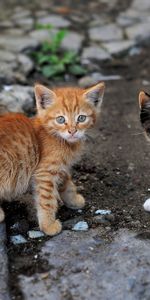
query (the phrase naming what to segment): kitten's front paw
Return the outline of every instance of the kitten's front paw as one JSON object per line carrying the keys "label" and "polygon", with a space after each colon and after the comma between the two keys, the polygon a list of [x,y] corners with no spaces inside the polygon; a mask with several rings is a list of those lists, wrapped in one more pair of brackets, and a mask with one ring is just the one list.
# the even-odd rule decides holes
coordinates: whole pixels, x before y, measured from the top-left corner
{"label": "kitten's front paw", "polygon": [[84,197],[80,194],[77,194],[76,197],[75,201],[71,203],[72,204],[68,206],[72,209],[80,209],[84,207],[85,205],[85,201]]}
{"label": "kitten's front paw", "polygon": [[46,234],[50,236],[52,236],[56,235],[60,233],[62,229],[62,225],[60,221],[58,220],[56,220],[48,226],[47,227],[45,226],[40,226],[41,231],[42,231]]}
{"label": "kitten's front paw", "polygon": [[3,210],[0,206],[0,223],[4,221],[5,217],[5,215]]}
{"label": "kitten's front paw", "polygon": [[145,211],[146,211],[150,212],[150,198],[148,198],[143,205]]}

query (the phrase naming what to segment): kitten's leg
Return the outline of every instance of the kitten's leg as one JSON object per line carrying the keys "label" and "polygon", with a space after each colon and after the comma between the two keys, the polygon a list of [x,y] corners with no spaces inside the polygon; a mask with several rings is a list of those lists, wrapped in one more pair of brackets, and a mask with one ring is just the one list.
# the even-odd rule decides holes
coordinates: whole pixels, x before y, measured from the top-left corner
{"label": "kitten's leg", "polygon": [[56,220],[56,214],[58,207],[58,203],[57,198],[58,200],[58,194],[54,178],[49,173],[45,174],[45,172],[43,176],[38,176],[40,175],[39,173],[36,177],[36,199],[37,215],[40,229],[45,233],[48,235],[52,236],[57,234],[61,231],[62,227],[62,226],[59,220]]}
{"label": "kitten's leg", "polygon": [[0,206],[0,223],[4,221],[5,217],[5,215],[3,210]]}
{"label": "kitten's leg", "polygon": [[80,194],[77,193],[77,190],[75,185],[72,181],[70,176],[66,174],[66,175],[64,179],[63,184],[60,188],[59,190],[61,199],[62,199],[66,206],[70,208],[75,209],[83,208],[85,205],[85,201],[84,197]]}

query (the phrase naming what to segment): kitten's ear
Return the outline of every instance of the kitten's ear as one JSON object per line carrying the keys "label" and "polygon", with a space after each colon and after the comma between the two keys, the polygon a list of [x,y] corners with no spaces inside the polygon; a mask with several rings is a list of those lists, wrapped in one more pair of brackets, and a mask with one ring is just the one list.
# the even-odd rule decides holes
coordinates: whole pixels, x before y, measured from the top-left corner
{"label": "kitten's ear", "polygon": [[36,85],[35,86],[35,91],[36,105],[38,110],[46,109],[48,107],[54,102],[56,98],[56,94],[51,90],[42,85],[38,84]]}
{"label": "kitten's ear", "polygon": [[84,92],[84,96],[86,100],[92,104],[93,104],[99,111],[103,100],[103,98],[105,89],[105,85],[103,81],[102,83],[100,83],[88,89]]}
{"label": "kitten's ear", "polygon": [[146,103],[147,102],[149,101],[150,104],[150,95],[147,93],[143,91],[142,90],[139,94],[139,102],[140,110]]}

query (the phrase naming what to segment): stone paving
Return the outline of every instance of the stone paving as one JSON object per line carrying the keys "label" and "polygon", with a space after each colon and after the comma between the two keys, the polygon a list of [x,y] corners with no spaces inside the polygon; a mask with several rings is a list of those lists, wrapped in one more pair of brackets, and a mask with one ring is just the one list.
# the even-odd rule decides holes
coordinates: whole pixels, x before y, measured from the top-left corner
{"label": "stone paving", "polygon": [[[89,67],[89,73],[84,77],[79,79],[79,85],[84,86],[96,83],[104,76],[94,68],[102,62],[112,60],[116,57],[128,56],[132,53],[138,53],[143,42],[149,43],[150,33],[150,4],[149,0],[143,0],[141,5],[141,0],[133,0],[127,8],[118,12],[113,15],[113,11],[117,4],[116,0],[111,1],[107,0],[97,0],[95,4],[104,5],[104,12],[94,10],[91,2],[91,14],[85,10],[73,9],[72,11],[66,6],[60,8],[53,4],[50,9],[48,1],[43,1],[37,7],[33,0],[32,6],[28,5],[23,6],[19,5],[14,5],[6,7],[6,2],[2,7],[0,14],[0,112],[2,113],[7,111],[32,112],[34,102],[33,98],[33,90],[28,81],[29,76],[34,70],[35,66],[30,54],[31,51],[38,49],[42,42],[49,38],[49,31],[45,29],[38,31],[35,24],[52,24],[54,28],[54,32],[61,28],[68,29],[68,35],[63,39],[61,47],[64,49],[73,50],[80,54],[80,60],[82,64]],[[5,233],[4,226],[0,225],[0,263],[1,267],[0,276],[0,300],[9,300],[8,285],[7,257],[4,244],[5,240]],[[25,295],[25,299],[40,299],[44,296],[42,291],[40,296],[36,294],[37,285],[32,291],[32,283],[35,279],[34,277],[28,279],[22,276],[20,282]],[[78,295],[74,295],[74,298],[69,297],[65,288],[69,281],[69,272],[66,280],[61,275],[61,282],[57,283],[61,288],[64,295],[62,299],[78,299]],[[39,276],[36,280],[39,286],[38,293],[40,289],[48,290],[50,283],[46,281],[39,283]],[[51,298],[47,296],[43,299],[60,299],[57,288],[51,289]],[[69,237],[69,243],[72,242],[73,236],[66,232],[60,237],[63,239]],[[58,237],[53,240],[56,241],[56,245],[50,242],[45,247],[51,247],[57,250]],[[88,244],[89,249],[88,256],[92,250],[93,244]],[[52,276],[52,282],[55,282],[55,274],[49,274],[47,276]],[[131,290],[135,279],[128,283]],[[85,276],[89,277],[88,268],[85,272]],[[54,251],[52,258],[48,258],[51,265],[51,259],[55,258]],[[76,272],[80,272],[80,265],[78,270],[74,270],[74,277]],[[92,262],[90,262],[91,273],[93,271]],[[92,297],[90,290],[87,299]],[[98,296],[94,293],[96,300]],[[80,283],[76,281],[78,287]],[[86,244],[86,236],[84,241]],[[80,280],[83,280],[81,275]],[[61,254],[63,257],[63,250]],[[119,300],[122,298],[115,298]]]}
{"label": "stone paving", "polygon": [[88,65],[95,60],[99,63],[102,61],[110,60],[117,56],[130,54],[129,50],[140,46],[143,41],[148,41],[150,36],[150,6],[149,1],[143,0],[141,5],[140,1],[134,0],[128,8],[124,11],[120,11],[117,15],[109,14],[116,6],[116,1],[96,1],[99,3],[105,4],[108,8],[106,13],[99,14],[94,11],[91,15],[82,12],[83,16],[78,12],[68,13],[66,7],[66,14],[62,15],[46,10],[49,6],[41,3],[39,8],[29,9],[28,7],[14,6],[10,9],[1,11],[0,26],[1,30],[0,37],[0,80],[1,84],[13,84],[17,82],[23,84],[28,84],[28,76],[34,69],[34,63],[28,53],[36,49],[45,40],[50,37],[47,29],[40,30],[36,30],[36,24],[52,24],[55,31],[61,28],[67,28],[69,32],[62,42],[62,48],[75,51],[81,55],[81,63]]}
{"label": "stone paving", "polygon": [[[150,242],[145,243],[141,240],[137,238],[136,233],[130,233],[125,230],[121,230],[113,236],[114,240],[111,245],[105,244],[98,229],[87,232],[73,233],[69,231],[65,231],[59,236],[53,238],[53,240],[49,240],[42,249],[42,254],[48,261],[51,267],[49,271],[41,274],[35,274],[30,277],[20,275],[20,283],[26,300],[42,300],[60,300],[72,299],[76,300],[80,299],[85,300],[102,300],[107,299],[124,300],[149,299],[150,288],[149,283],[150,278],[149,267],[149,250]],[[139,255],[147,265],[144,270],[142,264],[140,266]],[[57,251],[59,248],[59,256]]]}

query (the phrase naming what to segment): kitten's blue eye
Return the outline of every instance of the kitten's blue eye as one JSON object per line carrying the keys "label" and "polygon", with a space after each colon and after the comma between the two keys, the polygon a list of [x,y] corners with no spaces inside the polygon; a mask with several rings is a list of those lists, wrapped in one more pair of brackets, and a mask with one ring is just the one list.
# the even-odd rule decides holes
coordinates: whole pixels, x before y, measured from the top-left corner
{"label": "kitten's blue eye", "polygon": [[65,118],[62,116],[58,116],[56,119],[56,121],[60,124],[64,124],[65,122]]}
{"label": "kitten's blue eye", "polygon": [[77,121],[78,122],[84,122],[86,120],[86,116],[84,115],[79,115]]}

